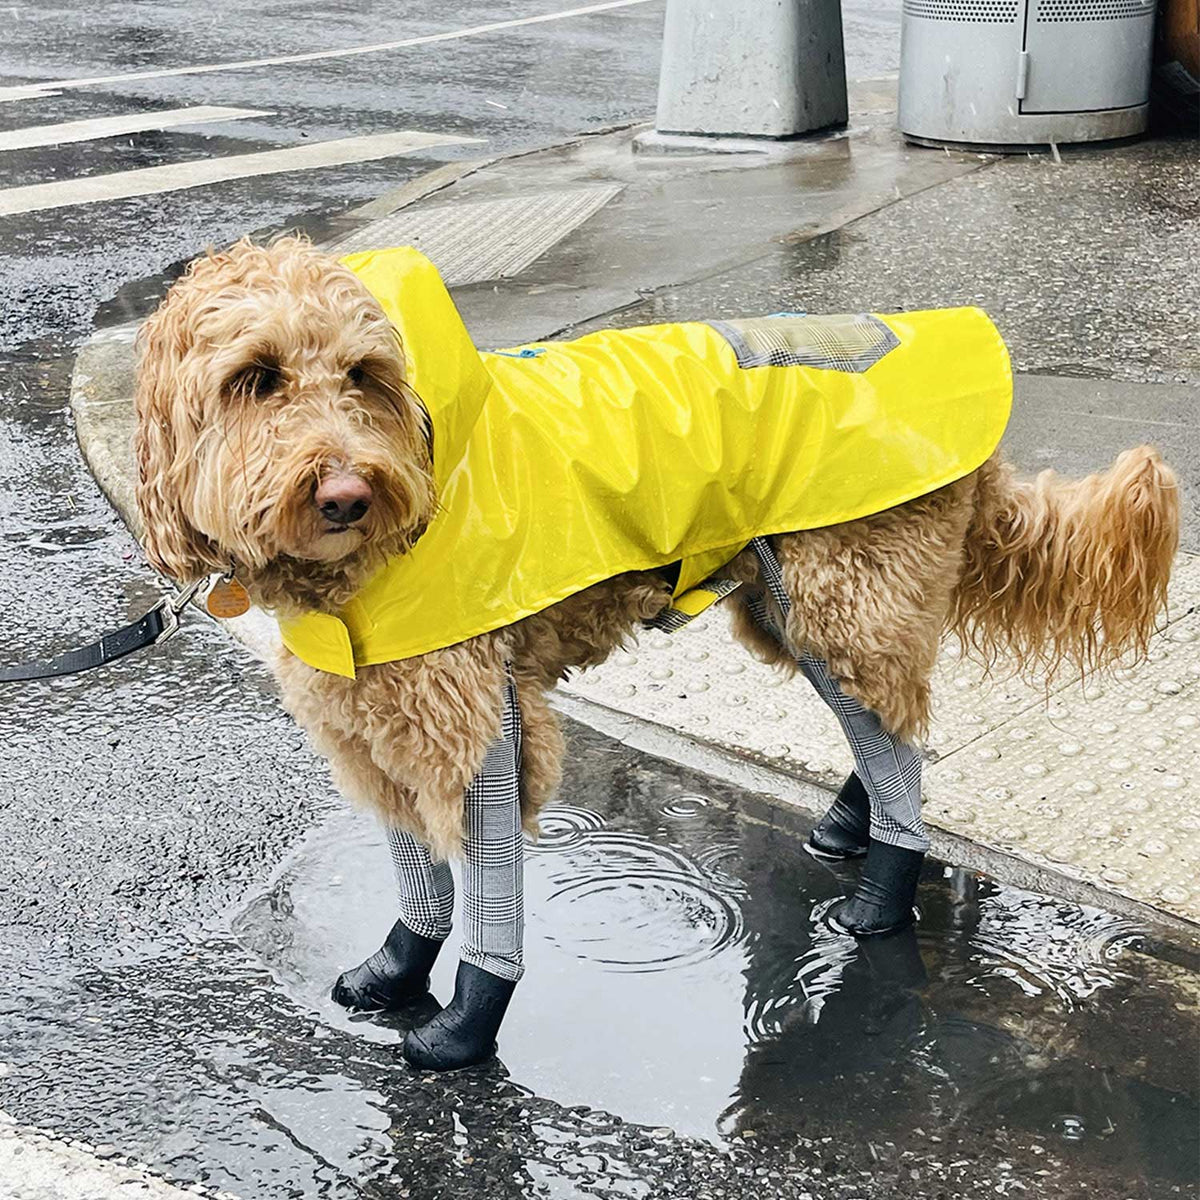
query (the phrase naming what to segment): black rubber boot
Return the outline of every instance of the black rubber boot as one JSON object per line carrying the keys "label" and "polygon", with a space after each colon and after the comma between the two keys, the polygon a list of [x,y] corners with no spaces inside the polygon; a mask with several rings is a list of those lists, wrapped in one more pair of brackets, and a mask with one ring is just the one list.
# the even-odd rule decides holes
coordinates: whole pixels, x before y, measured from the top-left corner
{"label": "black rubber boot", "polygon": [[466,1067],[482,1062],[493,1056],[496,1050],[496,1036],[516,985],[472,964],[460,962],[457,974],[455,992],[451,1002],[426,1024],[409,1032],[403,1044],[403,1055],[410,1065],[422,1070],[445,1071]]}
{"label": "black rubber boot", "polygon": [[901,929],[912,923],[916,891],[924,853],[871,840],[864,868],[857,888],[853,895],[829,911],[829,921],[835,928],[858,937],[878,935]]}
{"label": "black rubber boot", "polygon": [[807,845],[811,853],[820,858],[839,860],[862,857],[868,853],[870,809],[868,793],[856,773],[850,773],[830,808],[810,834]]}
{"label": "black rubber boot", "polygon": [[403,1008],[426,995],[428,991],[429,975],[443,942],[414,933],[398,920],[392,928],[382,947],[357,966],[339,976],[331,991],[332,1000],[347,1008],[358,1011],[393,1010]]}

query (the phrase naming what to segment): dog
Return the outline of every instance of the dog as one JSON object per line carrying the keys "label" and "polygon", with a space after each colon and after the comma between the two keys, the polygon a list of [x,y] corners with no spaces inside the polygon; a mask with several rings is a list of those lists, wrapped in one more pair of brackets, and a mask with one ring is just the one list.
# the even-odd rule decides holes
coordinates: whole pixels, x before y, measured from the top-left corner
{"label": "dog", "polygon": [[[1101,668],[1145,651],[1162,606],[1178,541],[1179,499],[1175,475],[1151,447],[1126,450],[1107,471],[1070,482],[1048,472],[1024,482],[996,454],[963,477],[892,508],[843,523],[758,539],[726,564],[721,574],[740,586],[727,601],[736,635],[753,653],[789,672],[804,671],[843,721],[860,765],[813,836],[812,848],[836,858],[868,854],[862,885],[849,903],[844,928],[864,936],[896,927],[910,912],[923,843],[918,814],[889,825],[878,810],[888,789],[865,762],[872,739],[905,749],[919,793],[919,756],[912,748],[930,725],[930,676],[942,637],[953,634],[989,668],[1002,660],[1020,671]],[[377,300],[347,267],[297,237],[283,237],[266,246],[245,241],[194,260],[141,330],[137,393],[138,503],[146,552],[153,567],[180,583],[232,570],[253,601],[287,618],[310,612],[337,613],[388,562],[412,552],[439,513],[430,420],[410,381],[404,346]],[[415,872],[413,887],[438,896],[422,917],[399,922],[378,954],[340,979],[335,996],[352,1007],[399,1006],[422,994],[447,921],[440,872],[445,858],[471,852],[472,784],[490,769],[504,773],[520,815],[512,829],[536,835],[537,815],[558,786],[565,742],[547,697],[564,674],[600,663],[672,604],[670,572],[644,569],[601,580],[529,616],[432,652],[360,668],[352,678],[315,669],[285,649],[274,667],[286,705],[330,762],[339,790],[376,812],[396,837],[393,854]],[[439,1070],[487,1058],[521,965],[517,953],[482,949],[445,1010],[404,1042],[409,1061]],[[482,858],[476,885],[489,887]]]}

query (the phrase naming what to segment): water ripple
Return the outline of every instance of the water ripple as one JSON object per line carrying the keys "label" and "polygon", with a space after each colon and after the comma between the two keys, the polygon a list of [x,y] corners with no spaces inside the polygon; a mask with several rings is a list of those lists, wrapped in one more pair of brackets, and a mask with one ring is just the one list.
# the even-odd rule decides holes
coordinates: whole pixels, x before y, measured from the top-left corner
{"label": "water ripple", "polygon": [[571,929],[571,940],[564,948],[613,972],[657,972],[693,965],[729,951],[745,941],[746,932],[738,888],[708,875],[695,861],[682,852],[635,833],[602,831],[586,835],[586,854],[576,854],[557,871],[545,905],[555,916],[549,927]]}
{"label": "water ripple", "polygon": [[980,925],[971,938],[971,962],[977,973],[969,982],[987,993],[989,979],[1006,978],[1015,983],[1027,996],[1054,994],[1070,1010],[1100,989],[1111,987],[1129,976],[1118,964],[1124,953],[1145,935],[1137,923],[1097,909],[1072,905],[1012,888],[1004,888],[980,901]]}
{"label": "water ripple", "polygon": [[602,829],[605,823],[600,815],[588,809],[566,805],[555,805],[545,809],[539,816],[539,838],[526,848],[531,852],[551,852],[572,848],[578,845],[590,834]]}
{"label": "water ripple", "polygon": [[694,794],[689,794],[676,797],[662,806],[661,811],[663,815],[674,819],[689,820],[702,816],[710,803],[706,797]]}

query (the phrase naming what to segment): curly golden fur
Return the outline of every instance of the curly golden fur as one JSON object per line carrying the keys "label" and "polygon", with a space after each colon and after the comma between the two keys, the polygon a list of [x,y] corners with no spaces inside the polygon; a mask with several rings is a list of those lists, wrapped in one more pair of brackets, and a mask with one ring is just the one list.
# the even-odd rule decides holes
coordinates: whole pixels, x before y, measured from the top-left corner
{"label": "curly golden fur", "polygon": [[[403,348],[379,306],[352,273],[299,238],[283,238],[266,247],[246,241],[196,260],[143,328],[137,394],[138,499],[150,562],[180,582],[232,567],[256,602],[283,612],[338,610],[385,559],[409,548],[436,511],[429,422],[406,380]],[[1162,604],[1178,537],[1178,492],[1173,474],[1152,449],[1125,452],[1107,472],[1069,483],[1046,473],[1028,484],[995,459],[956,483],[873,517],[773,538],[792,605],[786,628],[791,642],[824,658],[845,690],[873,710],[903,740],[922,736],[930,717],[930,679],[941,636],[951,629],[990,666],[1004,655],[1019,669],[1103,666],[1131,651],[1143,653]],[[461,849],[464,791],[498,732],[505,663],[511,664],[523,717],[522,811],[528,829],[558,784],[564,743],[546,696],[565,671],[599,663],[670,602],[669,587],[655,573],[618,576],[506,628],[418,658],[361,668],[355,680],[315,671],[284,650],[276,669],[286,704],[331,762],[339,788],[448,857]],[[374,500],[363,521],[336,527],[317,510],[316,489],[332,472],[367,480]],[[790,671],[793,661],[755,627],[735,593],[734,628],[752,651]],[[753,554],[744,551],[728,568],[751,593],[763,591]]]}
{"label": "curly golden fur", "polygon": [[[285,239],[268,248],[242,241],[226,252],[196,259],[141,332],[141,369],[137,386],[139,495],[147,554],[154,566],[178,580],[226,569],[234,560],[246,571],[261,602],[283,610],[336,609],[392,554],[401,553],[418,537],[435,509],[427,416],[405,381],[403,353],[394,330],[369,293],[350,271],[296,239]],[[373,483],[374,503],[364,523],[333,536],[323,531],[311,489],[328,470],[341,468],[365,476]]]}

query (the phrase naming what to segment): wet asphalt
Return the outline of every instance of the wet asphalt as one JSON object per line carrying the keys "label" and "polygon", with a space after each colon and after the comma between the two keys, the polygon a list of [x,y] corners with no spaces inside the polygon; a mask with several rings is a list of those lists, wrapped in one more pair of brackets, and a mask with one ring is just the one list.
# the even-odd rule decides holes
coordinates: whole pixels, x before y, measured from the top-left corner
{"label": "wet asphalt", "polygon": [[[243,1196],[771,1196],[1184,1195],[1195,1180],[1197,963],[1127,922],[929,866],[920,936],[867,951],[828,936],[819,915],[853,880],[814,865],[768,807],[577,729],[565,795],[530,863],[530,971],[505,1032],[500,1064],[448,1080],[413,1076],[394,1053],[404,1022],[349,1021],[323,995],[335,972],[372,948],[392,920],[385,854],[371,823],[344,810],[319,762],[278,707],[266,673],[217,630],[194,621],[185,638],[89,676],[5,690],[0,701],[0,1106],[22,1121],[127,1151],[178,1180],[225,1186]],[[450,158],[533,147],[650,112],[662,3],[383,55],[98,86],[0,105],[0,129],[210,102],[267,109],[272,117],[0,155],[2,187],[401,128],[480,137],[482,145],[0,220],[0,644],[5,662],[77,644],[149,607],[157,584],[80,461],[65,404],[72,350],[94,325],[141,315],[181,259],[252,229],[309,228]],[[248,58],[389,40],[558,8],[554,2],[186,5],[113,3],[16,5],[6,13],[0,85]],[[851,75],[895,69],[897,5],[871,14],[847,7]]]}
{"label": "wet asphalt", "polygon": [[[806,856],[797,829],[768,805],[686,770],[656,763],[576,726],[562,803],[547,815],[544,839],[529,853],[529,970],[504,1028],[499,1062],[448,1078],[412,1073],[396,1053],[404,1030],[429,1008],[392,1018],[349,1018],[326,998],[338,968],[374,947],[392,920],[386,849],[371,823],[330,805],[281,863],[213,921],[198,915],[193,889],[158,877],[113,906],[142,931],[64,963],[58,955],[13,954],[0,1007],[0,1097],[18,1115],[142,1158],[177,1178],[227,1188],[244,1197],[747,1197],[978,1197],[984,1194],[1153,1198],[1191,1195],[1196,1148],[1196,959],[1123,918],[1010,889],[933,862],[924,872],[920,932],[861,946],[826,929],[822,916],[853,879]],[[434,973],[434,995],[447,998],[453,954]],[[248,786],[233,779],[221,798]]]}

